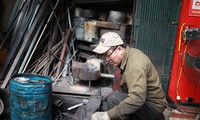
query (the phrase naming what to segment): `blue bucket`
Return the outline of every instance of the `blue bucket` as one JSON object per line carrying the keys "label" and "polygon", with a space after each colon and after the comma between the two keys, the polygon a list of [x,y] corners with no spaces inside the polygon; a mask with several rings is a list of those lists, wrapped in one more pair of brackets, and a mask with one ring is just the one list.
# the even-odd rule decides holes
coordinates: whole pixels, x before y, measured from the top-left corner
{"label": "blue bucket", "polygon": [[13,76],[9,83],[10,97],[10,114],[11,120],[51,120],[52,118],[52,98],[52,88],[51,79],[47,77],[43,76],[36,75],[30,74],[18,74],[14,76]]}

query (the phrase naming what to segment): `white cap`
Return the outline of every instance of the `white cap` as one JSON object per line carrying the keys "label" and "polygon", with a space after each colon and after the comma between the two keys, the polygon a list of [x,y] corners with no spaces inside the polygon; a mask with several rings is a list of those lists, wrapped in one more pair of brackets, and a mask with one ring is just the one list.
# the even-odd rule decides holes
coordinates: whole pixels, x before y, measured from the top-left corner
{"label": "white cap", "polygon": [[101,37],[98,45],[93,51],[99,54],[105,53],[107,51],[113,46],[123,45],[121,44],[123,44],[123,40],[121,38],[117,33],[113,32],[106,32],[108,33],[104,33]]}

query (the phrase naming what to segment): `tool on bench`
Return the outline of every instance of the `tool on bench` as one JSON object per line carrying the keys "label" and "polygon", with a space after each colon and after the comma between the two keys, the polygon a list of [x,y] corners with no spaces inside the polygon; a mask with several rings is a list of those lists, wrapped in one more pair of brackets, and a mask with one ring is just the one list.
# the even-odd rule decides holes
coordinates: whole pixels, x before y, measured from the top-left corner
{"label": "tool on bench", "polygon": [[83,99],[83,101],[82,102],[72,106],[68,108],[68,112],[69,111],[76,108],[81,106],[87,104],[89,100],[87,99]]}
{"label": "tool on bench", "polygon": [[72,74],[74,78],[77,78],[81,80],[90,81],[97,80],[101,77],[110,78],[114,78],[114,75],[111,74],[101,73],[101,62],[103,62],[99,59],[94,58],[92,59],[87,60],[87,62],[83,63],[75,61],[72,61]]}

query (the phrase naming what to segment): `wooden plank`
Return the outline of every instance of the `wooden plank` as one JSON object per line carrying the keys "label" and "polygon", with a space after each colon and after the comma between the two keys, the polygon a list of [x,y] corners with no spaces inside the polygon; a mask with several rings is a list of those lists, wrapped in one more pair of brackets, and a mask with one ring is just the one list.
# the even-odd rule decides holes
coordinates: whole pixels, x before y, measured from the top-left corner
{"label": "wooden plank", "polygon": [[107,28],[111,29],[115,29],[119,30],[121,28],[121,24],[119,23],[110,22],[106,21],[97,21],[96,24],[97,27]]}
{"label": "wooden plank", "polygon": [[91,115],[95,112],[100,108],[101,102],[102,97],[98,95],[93,95],[95,96],[91,96],[87,105],[86,110],[86,114],[85,119],[88,120],[90,119]]}

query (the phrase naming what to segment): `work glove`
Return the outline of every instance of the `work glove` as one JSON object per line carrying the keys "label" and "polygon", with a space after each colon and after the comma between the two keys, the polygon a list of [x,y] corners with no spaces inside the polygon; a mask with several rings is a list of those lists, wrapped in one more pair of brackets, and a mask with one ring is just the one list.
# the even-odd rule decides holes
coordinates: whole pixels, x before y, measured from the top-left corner
{"label": "work glove", "polygon": [[91,119],[89,120],[110,120],[109,116],[108,116],[107,112],[95,112],[91,117]]}

